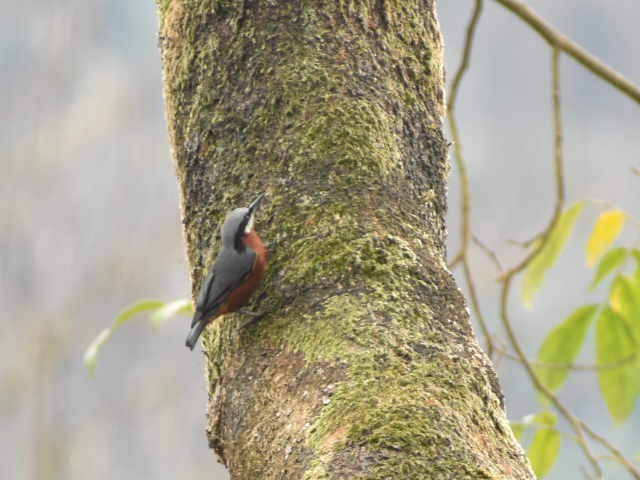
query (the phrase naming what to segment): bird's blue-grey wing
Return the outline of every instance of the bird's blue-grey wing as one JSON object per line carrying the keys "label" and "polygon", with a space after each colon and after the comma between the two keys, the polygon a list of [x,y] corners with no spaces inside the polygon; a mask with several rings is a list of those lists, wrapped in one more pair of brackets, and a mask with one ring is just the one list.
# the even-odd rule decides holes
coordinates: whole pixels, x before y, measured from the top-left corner
{"label": "bird's blue-grey wing", "polygon": [[228,249],[222,250],[216,259],[210,272],[203,283],[198,296],[196,304],[196,313],[192,322],[192,326],[201,319],[205,318],[214,313],[227,298],[232,291],[239,286],[248,277],[252,270],[255,262],[256,254],[252,249],[248,248],[241,253]]}

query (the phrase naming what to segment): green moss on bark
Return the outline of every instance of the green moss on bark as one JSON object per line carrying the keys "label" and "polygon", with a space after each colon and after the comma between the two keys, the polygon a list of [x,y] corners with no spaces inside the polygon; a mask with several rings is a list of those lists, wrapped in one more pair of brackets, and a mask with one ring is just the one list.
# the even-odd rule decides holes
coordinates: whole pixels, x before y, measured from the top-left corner
{"label": "green moss on bark", "polygon": [[170,5],[171,0],[156,0],[156,3],[158,7],[159,27],[159,31],[162,32],[164,24],[164,19],[168,9]]}

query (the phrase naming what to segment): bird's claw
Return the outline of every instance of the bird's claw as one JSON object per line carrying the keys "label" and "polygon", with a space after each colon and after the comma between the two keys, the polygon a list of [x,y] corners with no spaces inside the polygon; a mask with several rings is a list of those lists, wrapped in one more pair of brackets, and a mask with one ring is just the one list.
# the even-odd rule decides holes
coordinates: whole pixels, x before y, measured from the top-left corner
{"label": "bird's claw", "polygon": [[244,320],[240,325],[241,330],[242,329],[254,323],[260,319],[264,314],[264,312],[255,312],[248,310],[243,309],[239,309],[238,312],[248,316],[249,318]]}

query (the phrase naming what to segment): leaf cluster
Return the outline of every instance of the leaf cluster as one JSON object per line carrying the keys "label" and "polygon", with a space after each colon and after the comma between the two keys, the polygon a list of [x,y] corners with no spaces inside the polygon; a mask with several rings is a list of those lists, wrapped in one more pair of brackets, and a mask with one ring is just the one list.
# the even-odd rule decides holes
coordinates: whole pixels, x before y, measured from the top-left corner
{"label": "leaf cluster", "polygon": [[[598,303],[579,306],[548,333],[539,350],[534,366],[537,377],[550,391],[555,392],[561,388],[572,371],[580,369],[594,370],[597,374],[601,393],[610,415],[617,424],[625,421],[634,411],[640,392],[640,249],[612,245],[621,233],[627,216],[623,211],[616,209],[599,214],[586,244],[586,264],[596,269],[589,290],[594,290],[610,279],[605,297]],[[584,206],[584,202],[578,202],[563,212],[555,226],[544,240],[544,244],[528,265],[522,286],[522,295],[525,305],[531,306],[536,293],[543,284],[544,278],[564,250]],[[532,428],[535,432],[527,453],[539,478],[544,477],[557,458],[561,440],[553,414],[546,412],[513,424],[514,432],[521,440],[525,429]],[[575,363],[582,350],[587,336],[595,323],[596,364],[592,366],[580,366]]]}

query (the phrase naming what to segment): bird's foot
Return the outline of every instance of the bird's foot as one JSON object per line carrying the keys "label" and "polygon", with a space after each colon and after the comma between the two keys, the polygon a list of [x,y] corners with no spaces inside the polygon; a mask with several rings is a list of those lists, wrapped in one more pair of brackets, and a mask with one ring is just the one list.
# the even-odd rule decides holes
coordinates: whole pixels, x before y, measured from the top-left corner
{"label": "bird's foot", "polygon": [[264,312],[254,312],[249,310],[241,309],[238,312],[246,315],[250,318],[245,319],[240,325],[241,330],[242,329],[258,321],[264,314]]}

